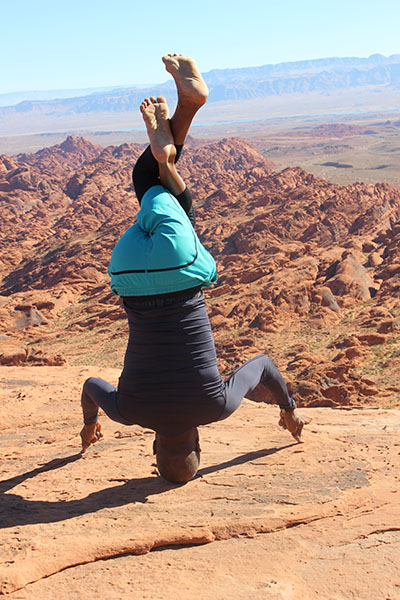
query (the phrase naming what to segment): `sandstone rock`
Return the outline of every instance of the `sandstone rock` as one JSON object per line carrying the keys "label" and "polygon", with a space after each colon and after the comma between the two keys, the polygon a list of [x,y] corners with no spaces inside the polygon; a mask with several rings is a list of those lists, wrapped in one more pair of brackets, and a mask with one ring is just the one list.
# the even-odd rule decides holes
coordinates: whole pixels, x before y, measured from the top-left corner
{"label": "sandstone rock", "polygon": [[9,366],[27,365],[46,366],[60,366],[65,364],[66,360],[61,355],[57,355],[50,357],[43,354],[40,350],[38,351],[31,348],[27,348],[23,351],[10,354],[0,354],[0,365]]}
{"label": "sandstone rock", "polygon": [[310,352],[301,352],[294,357],[287,365],[287,370],[294,370],[300,366],[304,366],[310,364],[318,364],[325,361],[324,357],[315,354]]}
{"label": "sandstone rock", "polygon": [[317,288],[316,292],[321,298],[321,302],[322,306],[326,306],[331,310],[335,312],[340,312],[340,308],[334,295],[329,287],[321,287]]}
{"label": "sandstone rock", "polygon": [[326,286],[329,287],[335,296],[349,295],[360,300],[368,300],[371,296],[370,288],[374,287],[374,282],[364,267],[360,263],[354,255],[350,253],[344,253],[342,261],[337,266],[335,275],[326,281]]}
{"label": "sandstone rock", "polygon": [[342,385],[333,385],[321,390],[323,396],[332,400],[338,404],[345,404],[345,405],[349,403],[349,393],[347,387]]}
{"label": "sandstone rock", "polygon": [[365,351],[364,349],[359,347],[360,346],[354,346],[346,349],[345,354],[346,358],[351,360],[355,358],[360,358],[364,356],[365,356]]}
{"label": "sandstone rock", "polygon": [[400,317],[399,317],[386,321],[384,321],[379,325],[378,332],[383,334],[388,333],[400,331]]}
{"label": "sandstone rock", "polygon": [[369,386],[360,386],[359,388],[359,392],[364,395],[367,396],[375,396],[379,394],[379,390],[375,387]]}
{"label": "sandstone rock", "polygon": [[288,383],[288,389],[291,395],[295,400],[297,405],[301,406],[305,404],[308,406],[318,401],[323,401],[321,395],[321,391],[320,386],[316,383],[312,381],[303,380],[299,380],[292,384]]}
{"label": "sandstone rock", "polygon": [[400,262],[393,262],[389,264],[385,264],[385,267],[379,271],[379,274],[381,278],[385,280],[393,278],[400,273]]}
{"label": "sandstone rock", "polygon": [[235,345],[239,347],[246,346],[254,346],[255,341],[253,337],[238,337],[235,341]]}
{"label": "sandstone rock", "polygon": [[15,310],[18,310],[24,314],[18,319],[17,324],[18,329],[23,329],[31,327],[36,327],[46,325],[48,324],[48,321],[41,312],[33,307],[15,307]]}
{"label": "sandstone rock", "polygon": [[353,360],[359,358],[363,358],[366,354],[366,349],[362,347],[358,346],[353,346],[346,348],[345,352],[341,352],[332,359],[335,362],[342,360],[344,358],[349,360]]}
{"label": "sandstone rock", "polygon": [[251,283],[260,279],[269,273],[267,271],[263,269],[258,269],[260,270],[245,271],[244,270],[240,276],[239,275],[238,282],[241,283],[245,284],[247,283]]}
{"label": "sandstone rock", "polygon": [[327,368],[325,372],[325,376],[333,380],[337,380],[341,382],[348,382],[348,376],[351,370],[351,366],[347,361],[346,363],[336,364],[332,365]]}
{"label": "sandstone rock", "polygon": [[21,352],[10,354],[0,354],[0,364],[2,365],[9,366],[20,365],[25,363],[27,359],[27,352],[25,351],[26,352]]}
{"label": "sandstone rock", "polygon": [[360,380],[360,382],[369,386],[374,386],[376,385],[376,381],[373,379],[368,378],[364,377],[363,376]]}
{"label": "sandstone rock", "polygon": [[342,336],[342,335],[335,340],[334,340],[330,346],[333,347],[339,348],[348,347],[358,346],[360,345],[360,341],[358,336],[354,335],[346,336],[347,335]]}
{"label": "sandstone rock", "polygon": [[329,308],[321,307],[318,312],[319,313],[310,314],[309,319],[310,328],[312,329],[325,330],[329,329],[336,324],[340,322],[341,318],[340,313],[333,311]]}
{"label": "sandstone rock", "polygon": [[[297,168],[287,168],[277,174],[261,154],[239,140],[224,140],[219,143],[199,143],[192,139],[180,161],[180,169],[195,197],[198,231],[202,241],[216,257],[220,279],[218,284],[205,292],[215,333],[219,356],[229,375],[234,366],[258,352],[276,348],[281,357],[285,355],[286,347],[306,335],[318,342],[322,362],[293,361],[290,376],[322,382],[328,370],[341,374],[332,378],[348,386],[352,401],[357,393],[351,387],[351,371],[372,355],[356,350],[361,325],[378,330],[383,322],[393,320],[400,310],[399,233],[396,223],[400,217],[400,191],[388,185],[373,186],[359,183],[342,187],[317,178]],[[0,183],[9,187],[10,178],[20,175],[29,188],[0,193],[0,243],[4,249],[0,263],[0,293],[11,299],[34,292],[41,293],[40,302],[54,302],[54,308],[28,301],[33,319],[51,322],[51,327],[39,325],[41,349],[47,354],[47,346],[56,341],[57,351],[64,352],[61,341],[64,335],[68,357],[73,356],[78,339],[91,329],[99,350],[104,344],[103,360],[113,359],[117,365],[123,360],[123,344],[115,341],[127,339],[122,312],[114,308],[117,300],[109,292],[106,270],[111,250],[117,239],[134,220],[138,207],[131,185],[131,166],[144,146],[132,143],[103,149],[81,139],[69,139],[66,143],[34,154],[0,158]],[[11,302],[2,314],[2,331],[15,333],[22,346],[34,328],[16,329],[17,318],[22,317]],[[333,363],[329,343],[345,332],[347,341]],[[376,252],[383,258],[382,264],[363,269],[368,256]],[[68,291],[68,300],[61,306],[56,299],[61,290]],[[374,315],[371,311],[381,308],[387,315]],[[239,345],[241,339],[252,341],[252,345]],[[83,340],[79,352],[85,353]]]}
{"label": "sandstone rock", "polygon": [[210,322],[213,329],[215,329],[223,327],[226,325],[226,317],[221,314],[215,314],[210,317]]}
{"label": "sandstone rock", "polygon": [[287,357],[293,357],[300,353],[306,352],[310,350],[307,344],[303,343],[297,343],[287,349],[286,354]]}
{"label": "sandstone rock", "polygon": [[[0,587],[5,597],[38,600],[81,598],[82,590],[90,588],[92,597],[100,597],[106,588],[109,598],[133,597],[144,598],[172,598],[225,599],[233,581],[236,597],[275,600],[300,597],[312,600],[323,598],[392,598],[397,575],[399,497],[397,474],[399,413],[395,410],[333,410],[329,408],[299,409],[300,415],[312,417],[312,423],[304,428],[304,445],[293,444],[289,435],[278,427],[278,407],[245,402],[231,419],[200,428],[202,454],[199,476],[184,486],[165,483],[154,471],[152,449],[153,434],[136,426],[123,429],[102,416],[104,439],[80,457],[79,433],[82,416],[74,409],[83,379],[96,375],[110,381],[117,381],[119,370],[80,366],[56,368],[7,367],[0,374],[0,418],[4,460],[1,469],[2,546],[8,550],[0,556]],[[329,399],[321,400],[336,409],[342,408]]]}
{"label": "sandstone rock", "polygon": [[55,308],[55,303],[51,301],[38,301],[34,303],[34,305],[39,311],[44,310],[48,310],[50,311]]}
{"label": "sandstone rock", "polygon": [[327,407],[332,408],[338,407],[341,405],[332,399],[326,398],[321,397],[320,399],[310,401],[307,405],[308,407],[315,408]]}
{"label": "sandstone rock", "polygon": [[362,251],[365,253],[370,253],[374,252],[377,248],[377,246],[376,244],[372,242],[367,240],[368,241],[364,241],[362,245]]}
{"label": "sandstone rock", "polygon": [[385,307],[379,306],[375,306],[370,309],[369,313],[372,318],[390,318],[391,314],[389,310]]}
{"label": "sandstone rock", "polygon": [[383,263],[383,259],[379,253],[377,252],[372,252],[368,257],[368,266],[372,267],[376,267]]}
{"label": "sandstone rock", "polygon": [[225,284],[226,285],[220,285],[213,288],[209,293],[211,297],[218,297],[228,293],[231,291],[231,287],[229,285]]}
{"label": "sandstone rock", "polygon": [[357,336],[360,342],[365,345],[370,346],[382,344],[386,343],[388,337],[383,334],[379,333],[368,333],[370,334],[361,335]]}
{"label": "sandstone rock", "polygon": [[262,314],[263,315],[258,315],[256,322],[255,320],[257,328],[264,333],[273,333],[277,331],[279,327],[279,324],[273,319],[269,316]]}

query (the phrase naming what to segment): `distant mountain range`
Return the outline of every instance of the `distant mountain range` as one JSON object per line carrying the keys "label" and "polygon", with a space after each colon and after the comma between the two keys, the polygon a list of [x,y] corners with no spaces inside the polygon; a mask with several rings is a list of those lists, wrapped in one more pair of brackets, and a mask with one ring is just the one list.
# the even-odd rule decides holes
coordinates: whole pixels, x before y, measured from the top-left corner
{"label": "distant mountain range", "polygon": [[[203,74],[210,89],[209,102],[230,101],[298,93],[328,93],[368,86],[396,90],[400,90],[400,54],[385,57],[379,54],[375,54],[367,58],[330,58],[301,61],[234,69],[216,69]],[[175,98],[174,82],[169,81],[153,87],[134,87],[114,89],[104,89],[93,93],[66,98],[66,89],[58,92],[59,98],[48,100],[25,100],[12,106],[0,107],[0,121],[21,113],[25,115],[47,115],[80,114],[101,112],[117,113],[134,111],[144,96],[164,94],[169,102]]]}
{"label": "distant mountain range", "polygon": [[122,87],[120,86],[105,86],[101,87],[69,89],[38,90],[24,91],[4,93],[0,94],[0,107],[9,107],[24,101],[40,100],[39,101],[65,98],[69,98],[92,94],[98,92],[106,92]]}

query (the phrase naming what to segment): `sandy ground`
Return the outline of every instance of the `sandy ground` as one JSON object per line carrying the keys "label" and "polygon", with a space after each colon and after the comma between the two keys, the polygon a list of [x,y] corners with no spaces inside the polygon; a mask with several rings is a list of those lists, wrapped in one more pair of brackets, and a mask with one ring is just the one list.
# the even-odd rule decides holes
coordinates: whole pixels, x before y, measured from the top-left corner
{"label": "sandy ground", "polygon": [[70,600],[85,598],[182,599],[259,599],[392,600],[400,599],[400,507],[399,496],[400,410],[367,409],[358,410],[304,409],[302,414],[313,417],[304,434],[305,444],[297,445],[277,426],[278,408],[245,401],[239,411],[227,421],[201,428],[202,464],[198,476],[185,486],[170,485],[157,475],[152,454],[153,433],[135,426],[126,428],[101,417],[105,438],[81,457],[78,434],[81,426],[79,390],[86,377],[96,374],[116,383],[118,370],[87,367],[1,367],[0,372],[0,434],[1,454],[0,511],[0,592],[11,599]]}

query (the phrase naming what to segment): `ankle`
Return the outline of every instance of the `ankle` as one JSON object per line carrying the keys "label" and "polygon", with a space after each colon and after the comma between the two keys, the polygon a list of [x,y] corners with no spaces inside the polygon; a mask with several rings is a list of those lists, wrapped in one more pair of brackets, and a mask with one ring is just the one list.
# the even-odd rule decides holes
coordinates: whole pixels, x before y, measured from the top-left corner
{"label": "ankle", "polygon": [[170,144],[166,145],[160,149],[161,148],[156,148],[150,144],[151,153],[159,165],[159,166],[164,165],[168,167],[174,165],[177,152],[174,144]]}
{"label": "ankle", "polygon": [[166,160],[162,162],[168,166],[174,165],[177,152],[176,148],[174,144],[171,144],[167,146],[166,151]]}

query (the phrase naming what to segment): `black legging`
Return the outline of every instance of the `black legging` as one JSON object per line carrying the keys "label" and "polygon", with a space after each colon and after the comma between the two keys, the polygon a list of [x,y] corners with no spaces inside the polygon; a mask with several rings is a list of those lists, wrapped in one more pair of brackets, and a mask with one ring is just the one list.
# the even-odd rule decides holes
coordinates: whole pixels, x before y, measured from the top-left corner
{"label": "black legging", "polygon": [[279,406],[283,409],[290,407],[293,402],[290,397],[284,380],[276,366],[270,358],[263,354],[248,361],[236,370],[221,387],[221,392],[214,402],[207,405],[185,404],[170,405],[161,403],[156,404],[152,403],[137,402],[121,393],[114,386],[102,379],[91,377],[85,381],[82,392],[81,401],[85,425],[91,425],[97,421],[99,407],[114,421],[126,425],[138,424],[143,427],[152,429],[164,435],[178,435],[193,427],[225,419],[238,409],[244,397],[249,397],[255,389],[263,393],[267,402],[273,397]]}
{"label": "black legging", "polygon": [[[158,164],[151,152],[149,145],[137,161],[133,169],[132,178],[135,192],[140,205],[143,197],[147,190],[154,186],[160,185]],[[187,186],[181,194],[175,196],[178,201],[188,216],[193,226],[195,225],[195,215],[192,203],[192,196]],[[183,145],[175,145],[177,151],[175,159],[175,163],[179,160],[182,151]]]}

